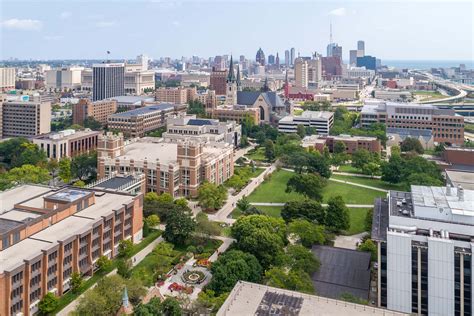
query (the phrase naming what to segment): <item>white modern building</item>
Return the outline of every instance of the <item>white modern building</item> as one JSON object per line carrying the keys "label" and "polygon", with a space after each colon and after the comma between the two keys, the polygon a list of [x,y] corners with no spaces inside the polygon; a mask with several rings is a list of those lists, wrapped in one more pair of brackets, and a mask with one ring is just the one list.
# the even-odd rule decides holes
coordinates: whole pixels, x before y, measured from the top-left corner
{"label": "white modern building", "polygon": [[6,91],[10,90],[15,89],[15,79],[16,75],[15,68],[11,67],[0,67],[0,91]]}
{"label": "white modern building", "polygon": [[372,231],[372,239],[377,240],[378,252],[378,305],[391,310],[421,315],[472,315],[474,297],[472,272],[474,267],[472,256],[474,248],[474,191],[456,187],[411,186],[411,192],[390,191],[386,198],[377,199],[374,208]]}
{"label": "white modern building", "polygon": [[278,128],[279,132],[290,133],[296,133],[297,131],[298,125],[302,125],[305,127],[311,127],[316,129],[318,135],[328,135],[330,129],[333,125],[334,121],[334,113],[326,111],[305,111],[299,116],[291,115],[283,117],[278,124]]}
{"label": "white modern building", "polygon": [[75,90],[81,88],[81,74],[84,69],[83,67],[67,67],[50,70],[47,70],[45,74],[45,86],[47,90],[51,89],[60,91],[69,90]]}
{"label": "white modern building", "polygon": [[216,119],[204,119],[196,118],[196,115],[181,115],[167,118],[167,131],[163,133],[162,137],[166,140],[176,142],[180,140],[192,140],[211,143],[212,142],[223,143],[227,143],[235,147],[240,146],[241,130],[241,125],[233,121],[221,122]]}

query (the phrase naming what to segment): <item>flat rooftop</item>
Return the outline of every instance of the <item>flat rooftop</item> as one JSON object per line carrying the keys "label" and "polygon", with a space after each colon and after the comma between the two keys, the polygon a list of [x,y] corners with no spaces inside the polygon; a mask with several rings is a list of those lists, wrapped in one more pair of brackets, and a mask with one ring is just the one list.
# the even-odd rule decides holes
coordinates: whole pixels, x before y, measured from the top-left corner
{"label": "flat rooftop", "polygon": [[138,160],[145,160],[154,161],[159,159],[160,163],[167,164],[172,163],[177,161],[177,151],[178,143],[164,142],[160,139],[152,140],[148,138],[143,138],[138,141],[133,142],[125,146],[124,151],[124,155],[117,157],[117,159],[122,160],[127,160],[131,159]]}
{"label": "flat rooftop", "polygon": [[313,283],[319,295],[335,299],[340,299],[341,295],[345,293],[349,293],[364,300],[368,300],[370,287],[370,253],[357,251],[356,250],[317,245],[319,246],[313,246],[312,251],[314,255],[318,258],[321,264],[320,269],[312,275]]}
{"label": "flat rooftop", "polygon": [[459,196],[460,187],[451,187],[451,193],[447,192],[447,187],[421,186],[412,185],[411,188],[413,203],[415,210],[415,217],[417,212],[417,207],[433,207],[438,209],[440,208],[464,211],[467,216],[469,212],[471,216],[474,216],[474,191],[462,189],[464,196],[461,200]]}
{"label": "flat rooftop", "polygon": [[383,316],[407,315],[407,314],[356,304],[308,294],[271,287],[254,283],[238,281],[224,303],[217,313],[217,316],[241,316],[245,315],[268,316],[272,315],[293,316],[307,316],[311,315],[330,316],[363,316],[368,315]]}
{"label": "flat rooftop", "polygon": [[147,102],[151,102],[155,101],[154,97],[146,96],[115,96],[117,97],[112,97],[107,100],[112,100],[117,101],[117,103],[139,104],[143,101]]}
{"label": "flat rooftop", "polygon": [[22,185],[0,192],[0,214],[6,211],[13,209],[15,204],[19,203],[28,199],[32,197],[47,193],[52,190],[48,187],[36,185]]}
{"label": "flat rooftop", "polygon": [[133,197],[128,195],[112,193],[107,192],[106,194],[95,195],[95,204],[94,204],[83,210],[74,214],[74,216],[78,216],[87,218],[96,219],[106,215],[110,214],[112,210],[116,210],[121,208],[124,204],[128,204],[132,201]]}
{"label": "flat rooftop", "polygon": [[154,112],[167,110],[174,109],[174,105],[170,103],[161,103],[163,104],[146,106],[143,107],[131,110],[110,115],[109,117],[126,117],[139,116],[149,114]]}
{"label": "flat rooftop", "polygon": [[93,188],[102,188],[116,190],[128,184],[131,184],[136,178],[132,175],[125,176],[121,176],[117,175],[117,176],[107,179],[94,185]]}
{"label": "flat rooftop", "polygon": [[332,117],[333,117],[334,113],[333,112],[325,111],[305,111],[303,112],[302,112],[301,116],[296,116],[293,118],[299,118],[299,117],[303,118],[312,119],[328,119]]}
{"label": "flat rooftop", "polygon": [[97,134],[97,135],[101,133],[97,131],[87,130],[81,130],[77,131],[73,130],[65,130],[63,131],[44,134],[33,137],[33,139],[42,140],[48,140],[46,139],[55,140],[65,140],[78,138],[85,137]]}
{"label": "flat rooftop", "polygon": [[0,274],[5,271],[9,271],[16,268],[19,264],[23,264],[23,261],[26,260],[32,259],[41,254],[41,250],[46,250],[50,248],[54,245],[49,242],[28,238],[0,252]]}
{"label": "flat rooftop", "polygon": [[467,171],[449,170],[445,170],[447,178],[451,183],[453,186],[458,187],[459,185],[466,190],[474,190],[474,173],[473,171],[469,172]]}

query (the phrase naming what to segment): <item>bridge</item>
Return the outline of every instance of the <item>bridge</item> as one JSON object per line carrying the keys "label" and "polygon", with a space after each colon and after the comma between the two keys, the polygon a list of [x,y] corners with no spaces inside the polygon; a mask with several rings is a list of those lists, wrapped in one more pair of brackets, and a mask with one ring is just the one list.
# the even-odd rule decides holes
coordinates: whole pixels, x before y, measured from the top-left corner
{"label": "bridge", "polygon": [[468,92],[474,91],[474,88],[464,84],[456,84],[448,80],[433,76],[432,74],[425,72],[415,70],[411,72],[421,75],[434,82],[437,86],[446,90],[451,93],[455,93],[455,95],[449,96],[445,98],[441,99],[422,101],[418,103],[425,104],[436,104],[450,102],[459,101],[463,99],[467,96]]}

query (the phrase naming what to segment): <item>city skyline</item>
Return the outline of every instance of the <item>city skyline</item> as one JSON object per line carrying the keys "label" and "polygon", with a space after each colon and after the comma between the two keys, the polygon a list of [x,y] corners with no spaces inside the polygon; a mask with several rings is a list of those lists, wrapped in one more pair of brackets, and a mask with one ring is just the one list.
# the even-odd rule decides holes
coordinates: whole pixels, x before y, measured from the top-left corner
{"label": "city skyline", "polygon": [[[332,20],[334,42],[343,47],[343,59],[349,60],[349,50],[357,48],[357,40],[363,40],[366,44],[366,54],[386,60],[471,60],[473,55],[472,45],[466,45],[466,41],[472,41],[472,3],[464,1],[452,3],[435,1],[377,3],[372,1],[341,3],[276,2],[261,1],[252,4],[252,10],[243,10],[242,1],[223,3],[216,1],[185,2],[167,1],[138,1],[132,6],[120,1],[101,1],[97,3],[88,2],[86,6],[79,2],[50,1],[45,3],[34,1],[6,1],[2,5],[1,29],[2,47],[0,59],[101,59],[107,57],[106,51],[111,51],[110,58],[115,59],[132,58],[142,52],[153,58],[168,56],[175,58],[194,55],[207,57],[224,54],[243,55],[252,60],[260,46],[267,55],[279,53],[283,58],[285,50],[295,47],[297,55],[307,56],[313,52],[324,53],[329,40],[329,24]],[[253,26],[257,24],[266,26],[256,33]],[[240,23],[239,16],[256,23]],[[419,19],[419,11],[431,19]],[[387,22],[386,12],[390,12],[391,22]],[[403,23],[396,23],[398,19],[403,19]],[[439,23],[442,18],[446,23]],[[452,36],[455,31],[459,36]]]}

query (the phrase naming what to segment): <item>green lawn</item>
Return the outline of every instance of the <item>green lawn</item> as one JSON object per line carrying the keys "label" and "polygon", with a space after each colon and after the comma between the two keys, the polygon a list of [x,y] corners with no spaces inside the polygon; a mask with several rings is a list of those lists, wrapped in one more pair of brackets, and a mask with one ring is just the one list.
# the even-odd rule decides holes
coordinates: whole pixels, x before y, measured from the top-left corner
{"label": "green lawn", "polygon": [[387,190],[399,190],[401,189],[399,185],[393,184],[388,183],[379,179],[373,178],[368,178],[352,176],[349,176],[333,174],[330,178],[341,180],[357,183]]}
{"label": "green lawn", "polygon": [[257,148],[248,152],[245,156],[252,160],[259,161],[265,161],[267,160],[265,156],[265,151],[263,147],[257,147]]}
{"label": "green lawn", "polygon": [[[282,206],[255,206],[256,208],[260,210],[267,215],[271,217],[275,217],[277,218],[281,217],[281,214]],[[232,217],[232,218],[236,219],[242,215],[242,214],[239,208],[237,208],[231,213]]]}
{"label": "green lawn", "polygon": [[420,90],[418,91],[413,91],[412,94],[415,95],[422,96],[424,97],[419,100],[428,100],[443,99],[448,97],[446,96],[437,91],[430,91]]}
{"label": "green lawn", "polygon": [[339,172],[352,173],[360,173],[360,170],[351,166],[352,165],[346,164],[348,165],[343,165],[339,167],[337,171]]}
{"label": "green lawn", "polygon": [[364,232],[365,230],[365,220],[367,212],[370,209],[364,208],[349,208],[350,214],[350,227],[348,231],[344,232],[345,235],[352,235]]}
{"label": "green lawn", "polygon": [[[254,178],[260,175],[265,169],[266,168],[260,168],[256,167],[254,172],[251,172],[250,177],[253,178]],[[235,174],[239,174],[241,171],[245,171],[245,169],[250,168],[251,171],[251,167],[249,166],[242,167],[240,166],[235,166],[234,168],[234,172]]]}
{"label": "green lawn", "polygon": [[[287,193],[285,192],[286,184],[293,173],[285,170],[281,170],[273,173],[270,180],[268,180],[263,183],[248,197],[250,202],[262,202],[285,203],[292,200],[302,199],[303,196],[295,192]],[[346,203],[347,204],[373,204],[376,197],[386,196],[384,192],[377,191],[349,185],[332,181],[328,181],[327,185],[323,190],[323,204],[332,196],[341,195]]]}

